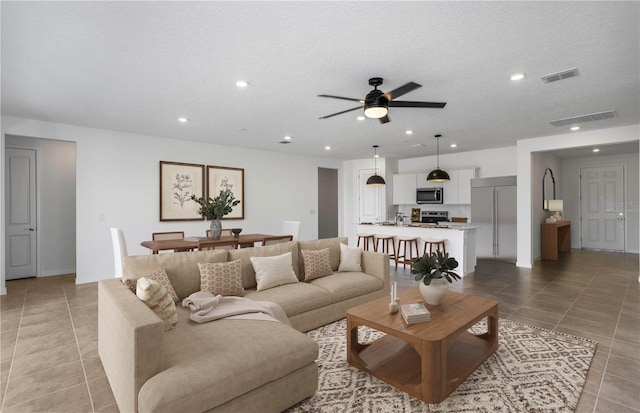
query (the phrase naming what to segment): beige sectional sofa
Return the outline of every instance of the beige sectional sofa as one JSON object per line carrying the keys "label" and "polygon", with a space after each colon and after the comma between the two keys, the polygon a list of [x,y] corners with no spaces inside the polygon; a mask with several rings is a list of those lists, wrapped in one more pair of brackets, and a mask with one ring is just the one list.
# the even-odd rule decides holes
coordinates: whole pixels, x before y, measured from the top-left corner
{"label": "beige sectional sofa", "polygon": [[[140,277],[161,268],[165,270],[180,300],[201,289],[198,262],[222,262],[242,259],[242,281],[246,297],[253,300],[275,302],[283,308],[294,328],[275,321],[225,319],[201,324],[191,322],[188,308],[178,307],[178,324],[175,330],[164,332],[164,322],[118,279],[101,280],[99,284],[99,355],[121,412],[274,412],[281,411],[315,393],[318,381],[316,361],[318,350],[317,344],[301,332],[313,329],[344,317],[347,309],[389,293],[389,257],[385,254],[364,251],[360,254],[362,271],[336,272],[340,262],[340,243],[346,244],[346,237],[320,240],[293,242],[245,249],[186,252],[126,257],[123,261],[123,279]],[[257,291],[255,275],[250,256],[275,256],[291,252],[293,269],[300,280],[305,280],[301,250],[320,250],[328,247],[333,275]]]}

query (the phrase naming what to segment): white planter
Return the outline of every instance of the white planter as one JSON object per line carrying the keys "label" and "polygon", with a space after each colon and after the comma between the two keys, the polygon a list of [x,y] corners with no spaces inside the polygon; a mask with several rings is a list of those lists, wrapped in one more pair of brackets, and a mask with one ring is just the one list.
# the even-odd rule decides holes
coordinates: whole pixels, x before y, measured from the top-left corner
{"label": "white planter", "polygon": [[447,282],[444,278],[439,279],[433,279],[429,286],[425,285],[421,280],[419,283],[419,288],[420,292],[424,299],[427,304],[434,305],[440,305],[444,299],[448,289]]}

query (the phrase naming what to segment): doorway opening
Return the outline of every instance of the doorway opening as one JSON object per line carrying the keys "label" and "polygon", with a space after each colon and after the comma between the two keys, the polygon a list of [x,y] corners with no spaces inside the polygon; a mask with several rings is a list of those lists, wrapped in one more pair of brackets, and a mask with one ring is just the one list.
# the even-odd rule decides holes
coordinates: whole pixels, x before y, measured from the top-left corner
{"label": "doorway opening", "polygon": [[338,235],[338,170],[336,169],[323,168],[319,167],[318,170],[318,238],[320,239],[337,237]]}
{"label": "doorway opening", "polygon": [[5,269],[5,280],[33,277],[73,274],[76,270],[76,142],[18,136],[5,135]]}

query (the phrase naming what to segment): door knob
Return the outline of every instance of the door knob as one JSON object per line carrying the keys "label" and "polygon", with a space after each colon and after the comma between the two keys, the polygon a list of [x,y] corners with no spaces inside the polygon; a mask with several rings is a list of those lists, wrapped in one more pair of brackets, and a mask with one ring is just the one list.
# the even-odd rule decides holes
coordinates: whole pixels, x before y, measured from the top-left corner
{"label": "door knob", "polygon": [[34,229],[36,228],[25,228],[24,231],[31,231],[31,232],[36,230]]}

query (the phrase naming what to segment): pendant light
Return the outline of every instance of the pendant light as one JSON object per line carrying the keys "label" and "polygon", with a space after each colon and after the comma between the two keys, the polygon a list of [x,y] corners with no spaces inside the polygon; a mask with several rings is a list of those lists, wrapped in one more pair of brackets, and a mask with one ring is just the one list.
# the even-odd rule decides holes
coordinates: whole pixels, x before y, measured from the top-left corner
{"label": "pendant light", "polygon": [[429,173],[427,177],[427,181],[432,182],[443,182],[450,181],[450,177],[448,173],[439,167],[439,138],[442,136],[439,134],[435,135],[437,146],[437,168],[433,170]]}
{"label": "pendant light", "polygon": [[374,175],[368,178],[367,182],[365,183],[368,185],[374,185],[376,186],[385,185],[385,182],[383,178],[377,174],[377,151],[378,145],[373,145],[374,151]]}

